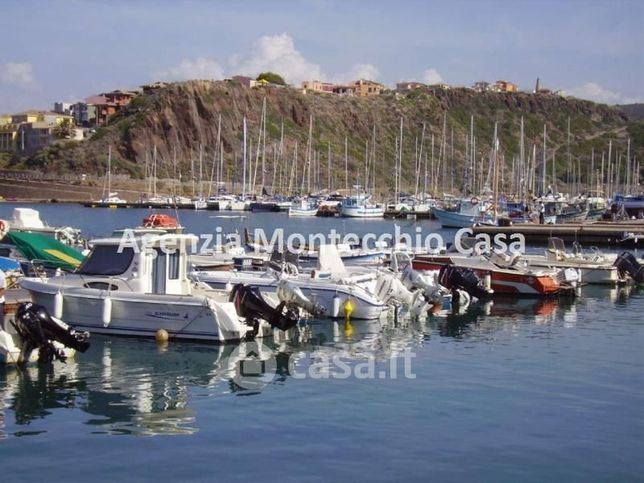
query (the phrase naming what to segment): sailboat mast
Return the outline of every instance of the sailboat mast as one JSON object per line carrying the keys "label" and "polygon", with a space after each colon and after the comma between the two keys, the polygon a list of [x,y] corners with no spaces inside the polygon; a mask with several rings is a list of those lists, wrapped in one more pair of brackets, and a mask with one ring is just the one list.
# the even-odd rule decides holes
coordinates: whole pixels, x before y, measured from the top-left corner
{"label": "sailboat mast", "polygon": [[396,206],[398,203],[398,198],[400,189],[402,186],[402,162],[403,148],[402,150],[403,142],[403,118],[401,115],[400,122],[400,130],[399,147],[399,152],[398,161],[399,165],[398,174],[399,180],[395,195],[395,200]]}
{"label": "sailboat mast", "polygon": [[108,146],[108,162],[107,181],[107,197],[111,197],[111,155],[111,146],[112,145]]}
{"label": "sailboat mast", "polygon": [[246,118],[244,115],[243,122],[243,135],[242,158],[243,171],[242,182],[242,200],[244,200],[246,196],[246,168],[247,158],[246,145],[247,125]]}
{"label": "sailboat mast", "polygon": [[204,145],[200,144],[199,149],[199,175],[198,194],[199,198],[202,198],[203,174],[203,146]]}
{"label": "sailboat mast", "polygon": [[345,196],[348,196],[349,193],[348,188],[348,143],[346,135],[345,137],[345,144],[344,142],[345,150]]}
{"label": "sailboat mast", "polygon": [[547,136],[546,125],[544,122],[543,140],[543,144],[542,177],[542,184],[541,188],[542,190],[541,195],[544,196],[546,189],[546,170],[547,154],[546,156]]}
{"label": "sailboat mast", "polygon": [[155,198],[157,195],[157,149],[156,145],[154,145],[153,158],[153,173],[154,179],[153,177],[154,187],[154,194]]}
{"label": "sailboat mast", "polygon": [[331,164],[332,162],[331,157],[331,153],[330,142],[327,142],[327,166],[328,170],[327,179],[327,189],[330,194],[332,188],[331,185],[331,171],[332,173]]}

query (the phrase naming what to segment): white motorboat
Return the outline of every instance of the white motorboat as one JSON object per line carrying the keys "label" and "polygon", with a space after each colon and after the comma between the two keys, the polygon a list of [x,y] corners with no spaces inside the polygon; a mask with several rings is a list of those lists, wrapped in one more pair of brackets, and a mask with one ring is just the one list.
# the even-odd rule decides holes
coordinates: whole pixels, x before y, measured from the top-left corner
{"label": "white motorboat", "polygon": [[194,206],[195,211],[196,210],[203,210],[207,209],[208,204],[207,200],[202,197],[192,197],[191,202]]}
{"label": "white motorboat", "polygon": [[[364,248],[360,246],[352,246],[348,244],[340,243],[335,245],[339,256],[345,265],[382,265],[386,257],[386,253],[384,249],[380,248]],[[299,255],[299,260],[301,264],[305,265],[317,263],[319,256],[319,250],[303,250]]]}
{"label": "white motorboat", "polygon": [[545,255],[536,255],[526,254],[521,257],[532,267],[549,268],[571,268],[580,270],[581,274],[581,279],[584,283],[591,284],[608,284],[612,285],[626,282],[627,278],[621,274],[617,267],[614,265],[615,257],[605,255],[597,251],[589,255],[584,255],[579,249],[574,253],[570,253],[566,251],[563,240],[556,238],[550,238],[548,247],[545,251]]}
{"label": "white motorboat", "polygon": [[76,272],[46,279],[26,278],[21,281],[21,286],[30,292],[34,301],[74,327],[96,333],[153,337],[161,329],[165,329],[171,338],[212,340],[221,342],[268,335],[273,331],[265,318],[245,319],[238,314],[235,303],[229,301],[227,296],[194,283],[188,277],[188,248],[197,244],[198,239],[195,235],[172,234],[150,234],[142,237],[132,236],[127,244],[123,237],[95,240],[90,254]]}
{"label": "white motorboat", "polygon": [[238,199],[236,198],[230,202],[228,206],[227,210],[234,211],[250,211],[251,199]]}
{"label": "white motorboat", "polygon": [[290,273],[280,267],[280,271],[270,270],[263,272],[235,271],[199,271],[192,274],[194,279],[216,289],[225,290],[240,283],[257,287],[267,295],[277,295],[280,288],[284,291],[290,287],[285,286],[285,281],[299,290],[312,306],[319,306],[324,309],[317,315],[324,315],[328,317],[345,317],[347,314],[356,319],[378,319],[386,308],[386,304],[375,295],[376,290],[377,274],[372,272],[349,273],[342,262],[334,245],[322,245],[320,249],[318,268],[309,274],[300,274],[294,266],[287,267]]}
{"label": "white motorboat", "polygon": [[60,242],[70,246],[81,248],[85,248],[85,241],[81,234],[81,230],[69,226],[61,227],[53,227],[49,226],[41,220],[38,210],[27,208],[18,207],[13,210],[11,221],[0,220],[0,236],[4,236],[9,230],[20,232],[26,232],[39,233],[55,239]]}
{"label": "white motorboat", "polygon": [[290,216],[305,217],[316,216],[318,209],[315,205],[305,198],[303,198],[297,204],[293,204],[288,210],[289,217]]}
{"label": "white motorboat", "polygon": [[351,196],[344,199],[342,203],[340,213],[342,217],[363,218],[383,218],[385,210],[383,205],[370,203],[371,196],[366,194],[361,194],[359,195]]}

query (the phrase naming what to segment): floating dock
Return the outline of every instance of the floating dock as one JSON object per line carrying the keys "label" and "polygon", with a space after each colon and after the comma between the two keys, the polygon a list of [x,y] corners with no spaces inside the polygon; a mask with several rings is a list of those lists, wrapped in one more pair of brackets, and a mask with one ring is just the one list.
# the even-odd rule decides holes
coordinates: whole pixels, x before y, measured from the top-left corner
{"label": "floating dock", "polygon": [[644,220],[628,220],[623,222],[606,222],[584,223],[554,224],[539,225],[533,224],[517,224],[509,226],[496,226],[480,225],[472,227],[473,235],[486,234],[492,237],[497,234],[505,234],[508,238],[514,234],[522,234],[527,242],[538,243],[547,243],[549,237],[556,237],[568,242],[576,241],[582,244],[593,245],[638,246],[644,242]]}

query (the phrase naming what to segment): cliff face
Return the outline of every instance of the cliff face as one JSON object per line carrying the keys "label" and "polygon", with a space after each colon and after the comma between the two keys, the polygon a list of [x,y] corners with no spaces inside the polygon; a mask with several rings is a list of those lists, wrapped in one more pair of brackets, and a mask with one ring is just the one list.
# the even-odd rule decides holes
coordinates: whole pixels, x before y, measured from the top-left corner
{"label": "cliff face", "polygon": [[[35,155],[24,163],[32,169],[101,173],[105,170],[108,146],[112,147],[113,171],[138,176],[145,175],[146,159],[151,159],[156,146],[158,177],[177,177],[179,172],[186,173],[203,152],[204,173],[210,173],[216,152],[218,125],[221,117],[221,136],[225,167],[224,176],[230,180],[241,179],[240,167],[243,117],[248,119],[249,159],[255,159],[263,100],[266,99],[266,161],[269,173],[276,157],[283,127],[284,148],[279,170],[292,169],[295,145],[298,145],[297,170],[300,174],[307,155],[309,120],[312,116],[312,157],[318,160],[325,186],[327,158],[330,148],[336,186],[344,185],[344,153],[346,136],[350,170],[363,173],[366,149],[372,154],[375,139],[375,164],[378,183],[392,184],[396,142],[403,117],[403,174],[408,183],[413,179],[415,158],[425,123],[424,150],[431,164],[431,138],[434,137],[434,164],[442,155],[446,165],[460,170],[464,163],[470,116],[474,116],[477,158],[488,158],[495,125],[497,121],[501,151],[508,167],[519,149],[520,118],[524,118],[526,151],[530,150],[534,142],[541,150],[543,125],[547,124],[549,157],[556,150],[566,152],[567,126],[570,118],[571,152],[585,163],[593,148],[597,154],[608,150],[608,140],[613,139],[613,157],[617,151],[625,152],[629,123],[625,115],[617,109],[585,101],[545,95],[480,93],[465,89],[433,90],[416,90],[405,96],[388,94],[373,98],[342,97],[337,95],[308,93],[286,88],[249,89],[232,82],[191,81],[172,84],[151,94],[139,96],[87,142],[58,144]],[[631,153],[641,159],[644,147],[631,141]],[[564,153],[556,157],[562,160],[557,170],[565,172]]]}

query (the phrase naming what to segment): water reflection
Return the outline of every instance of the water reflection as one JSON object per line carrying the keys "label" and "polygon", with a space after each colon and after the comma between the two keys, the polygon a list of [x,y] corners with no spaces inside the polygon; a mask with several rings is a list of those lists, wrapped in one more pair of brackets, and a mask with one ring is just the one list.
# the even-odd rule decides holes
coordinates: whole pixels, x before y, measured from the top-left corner
{"label": "water reflection", "polygon": [[550,325],[560,323],[565,328],[572,328],[576,326],[579,315],[579,307],[609,306],[626,306],[631,296],[642,290],[631,285],[615,287],[593,285],[584,287],[573,297],[569,296],[557,298],[524,298],[498,297],[493,300],[471,304],[467,309],[460,311],[448,312],[432,318],[441,336],[456,338],[465,338],[475,332],[516,331],[521,324],[532,323],[536,325]]}
{"label": "water reflection", "polygon": [[189,343],[171,343],[163,347],[147,340],[94,337],[92,348],[76,360],[50,367],[29,367],[23,370],[0,368],[0,437],[33,435],[48,429],[45,420],[55,413],[70,409],[82,412],[81,420],[91,432],[109,434],[182,434],[196,432],[198,428],[193,401],[199,397],[258,394],[266,385],[298,384],[292,370],[311,367],[322,360],[338,357],[353,365],[368,359],[383,364],[400,357],[407,349],[415,350],[430,342],[431,335],[476,341],[476,337],[496,334],[500,331],[518,331],[521,326],[552,325],[576,327],[580,312],[593,313],[602,307],[627,305],[632,294],[641,294],[641,290],[628,287],[617,288],[585,287],[576,299],[501,299],[472,305],[462,312],[440,314],[418,322],[399,317],[381,321],[332,322],[324,321],[307,323],[285,335],[257,343],[248,341],[237,345],[218,346]]}

